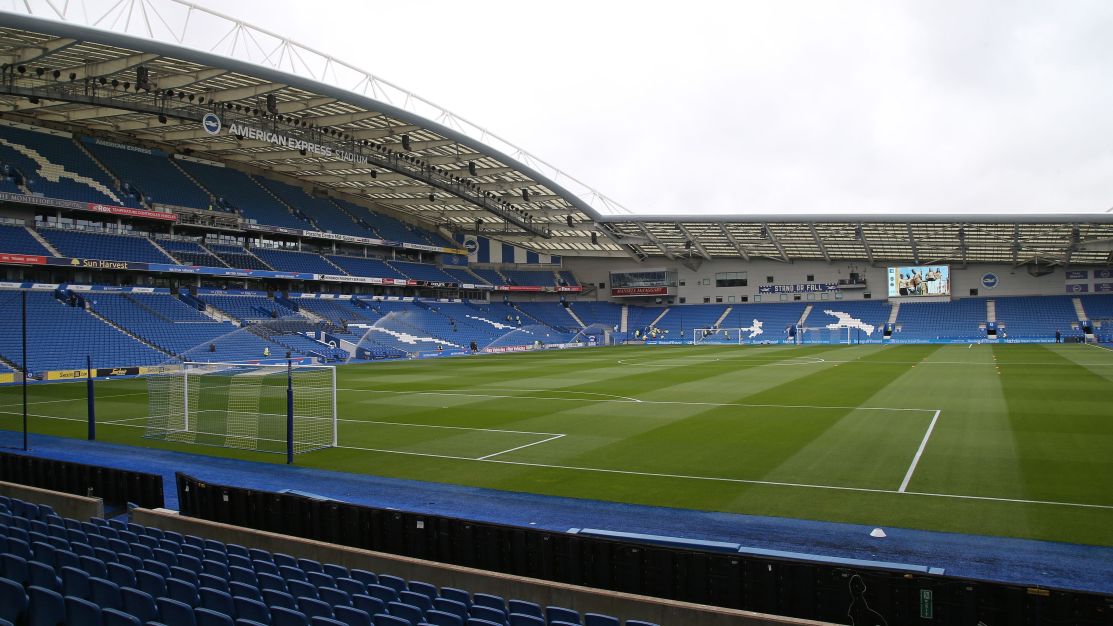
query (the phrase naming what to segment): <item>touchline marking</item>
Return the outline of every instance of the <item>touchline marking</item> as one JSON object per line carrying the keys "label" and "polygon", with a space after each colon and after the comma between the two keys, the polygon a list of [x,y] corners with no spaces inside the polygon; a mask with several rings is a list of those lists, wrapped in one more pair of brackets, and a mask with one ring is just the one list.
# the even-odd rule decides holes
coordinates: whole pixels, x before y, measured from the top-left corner
{"label": "touchline marking", "polygon": [[[598,468],[594,468],[490,459],[417,452],[338,445],[336,449],[343,449],[453,460],[579,471],[664,478],[707,481],[830,490],[897,495],[902,493],[895,490],[769,481],[643,472]],[[1105,505],[992,497],[924,492],[903,492],[903,495],[990,501],[1012,503],[1046,505],[1107,510],[1113,510],[1113,505]],[[87,419],[47,416],[39,416],[48,419],[83,422]],[[142,425],[118,424],[126,428],[146,428]]]}
{"label": "touchline marking", "polygon": [[499,399],[526,399],[556,401],[609,403],[639,403],[665,405],[728,407],[773,408],[836,410],[904,411],[933,412],[936,409],[919,408],[871,407],[827,405],[795,405],[699,402],[679,401],[602,399],[548,397],[540,396],[510,395],[463,393],[455,390],[434,390],[416,391],[369,389],[337,388],[337,391],[369,393],[419,395],[450,396]]}
{"label": "touchline marking", "polygon": [[543,440],[519,446],[477,458],[478,461],[482,461],[504,454],[525,448],[555,440],[564,437],[564,434],[558,434]]}
{"label": "touchline marking", "polygon": [[910,465],[898,490],[899,493],[904,493],[908,485],[922,455],[939,417],[942,410],[936,410],[917,451]]}

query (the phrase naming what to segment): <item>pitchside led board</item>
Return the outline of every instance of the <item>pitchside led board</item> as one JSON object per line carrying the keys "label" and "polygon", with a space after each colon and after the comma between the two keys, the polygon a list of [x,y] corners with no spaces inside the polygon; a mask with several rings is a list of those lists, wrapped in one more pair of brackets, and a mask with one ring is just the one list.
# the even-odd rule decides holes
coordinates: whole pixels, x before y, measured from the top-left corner
{"label": "pitchside led board", "polygon": [[925,266],[891,267],[887,269],[888,297],[893,298],[912,297],[951,296],[951,279],[949,266],[943,265],[929,265]]}

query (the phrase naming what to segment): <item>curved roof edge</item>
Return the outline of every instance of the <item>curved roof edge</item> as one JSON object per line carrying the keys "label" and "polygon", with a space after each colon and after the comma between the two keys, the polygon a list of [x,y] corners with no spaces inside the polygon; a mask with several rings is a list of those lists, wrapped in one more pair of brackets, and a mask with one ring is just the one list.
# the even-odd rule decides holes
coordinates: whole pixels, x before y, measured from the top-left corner
{"label": "curved roof edge", "polygon": [[975,214],[898,214],[748,214],[726,215],[609,215],[596,218],[601,223],[653,223],[670,222],[693,223],[837,223],[991,223],[995,224],[1088,223],[1113,224],[1113,213],[1046,213],[1000,214],[985,213]]}
{"label": "curved roof edge", "polygon": [[[108,31],[100,28],[4,10],[0,10],[0,25],[52,33],[60,36],[146,51],[160,55],[171,56],[212,67],[219,67],[334,98],[389,113],[393,117],[427,128],[445,137],[514,166],[532,179],[559,194],[574,207],[598,221],[605,216],[579,196],[536,169],[478,139],[390,103],[381,101],[353,91],[255,63],[171,43]],[[593,194],[601,198],[606,197],[588,188]]]}

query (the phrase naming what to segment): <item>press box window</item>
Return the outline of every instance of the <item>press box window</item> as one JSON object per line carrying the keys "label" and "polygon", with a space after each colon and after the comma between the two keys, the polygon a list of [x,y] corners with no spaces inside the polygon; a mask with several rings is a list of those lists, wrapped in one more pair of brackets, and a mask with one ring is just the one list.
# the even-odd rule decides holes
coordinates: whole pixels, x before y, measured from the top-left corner
{"label": "press box window", "polygon": [[748,272],[723,272],[715,274],[715,285],[718,288],[733,287],[743,287],[748,286]]}

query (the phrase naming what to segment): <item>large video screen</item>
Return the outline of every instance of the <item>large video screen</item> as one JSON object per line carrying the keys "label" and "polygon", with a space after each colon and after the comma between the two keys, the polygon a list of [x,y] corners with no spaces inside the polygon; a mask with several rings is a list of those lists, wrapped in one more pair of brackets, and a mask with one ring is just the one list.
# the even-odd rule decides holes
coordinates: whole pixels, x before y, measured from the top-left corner
{"label": "large video screen", "polygon": [[945,265],[929,265],[924,266],[890,267],[887,272],[888,288],[888,294],[889,298],[938,296],[949,296],[951,292],[950,267]]}

